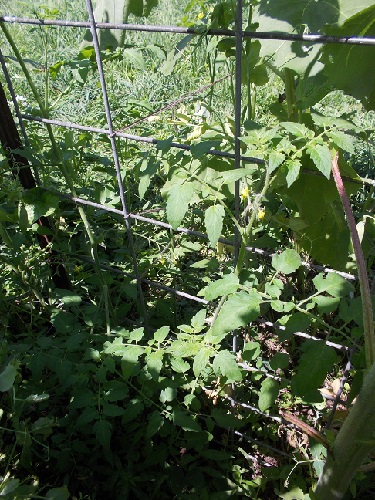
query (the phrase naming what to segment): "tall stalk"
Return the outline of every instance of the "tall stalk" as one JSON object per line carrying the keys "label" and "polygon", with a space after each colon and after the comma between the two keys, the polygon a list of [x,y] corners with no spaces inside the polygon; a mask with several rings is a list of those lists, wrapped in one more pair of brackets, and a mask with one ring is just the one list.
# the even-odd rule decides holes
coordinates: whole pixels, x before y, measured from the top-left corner
{"label": "tall stalk", "polygon": [[316,496],[320,500],[342,499],[355,473],[375,447],[374,431],[375,427],[375,342],[372,303],[365,262],[348,196],[347,196],[338,166],[338,152],[332,162],[332,170],[334,178],[346,215],[351,234],[358,270],[363,308],[363,320],[367,369],[363,385],[354,405],[337,436],[334,442],[316,488]]}

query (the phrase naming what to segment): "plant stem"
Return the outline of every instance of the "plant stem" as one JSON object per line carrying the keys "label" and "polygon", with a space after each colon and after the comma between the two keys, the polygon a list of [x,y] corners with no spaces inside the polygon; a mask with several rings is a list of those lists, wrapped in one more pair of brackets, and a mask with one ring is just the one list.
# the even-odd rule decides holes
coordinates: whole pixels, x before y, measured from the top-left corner
{"label": "plant stem", "polygon": [[268,189],[270,182],[270,175],[268,167],[266,170],[266,174],[263,188],[260,194],[256,196],[256,200],[253,204],[251,216],[249,222],[242,235],[241,247],[239,253],[236,269],[236,274],[239,274],[242,268],[244,262],[246,251],[246,246],[248,246],[254,222],[257,216],[259,205],[259,201],[263,199]]}
{"label": "plant stem", "polygon": [[373,431],[375,428],[375,362],[369,371],[365,376],[364,384],[356,401],[337,436],[332,447],[332,453],[329,453],[327,459],[324,469],[319,479],[315,492],[318,499],[323,500],[342,499],[354,475],[363,462],[375,447]]}
{"label": "plant stem", "polygon": [[332,170],[337,189],[344,207],[345,212],[351,235],[354,250],[357,263],[363,311],[363,321],[366,359],[366,365],[368,369],[372,366],[375,360],[375,346],[374,323],[373,312],[370,288],[366,269],[366,265],[359,238],[354,217],[346,191],[343,183],[338,165],[338,152],[332,160]]}
{"label": "plant stem", "polygon": [[338,152],[332,160],[332,170],[337,189],[343,204],[352,238],[358,269],[363,309],[363,315],[366,361],[368,371],[365,375],[363,386],[355,403],[336,438],[332,448],[332,454],[328,455],[325,466],[317,484],[315,493],[319,500],[342,499],[353,477],[366,458],[375,447],[374,435],[375,423],[375,365],[374,361],[375,345],[372,304],[368,279],[366,271],[365,261],[361,247],[353,213],[351,209],[349,199],[345,190],[338,165]]}

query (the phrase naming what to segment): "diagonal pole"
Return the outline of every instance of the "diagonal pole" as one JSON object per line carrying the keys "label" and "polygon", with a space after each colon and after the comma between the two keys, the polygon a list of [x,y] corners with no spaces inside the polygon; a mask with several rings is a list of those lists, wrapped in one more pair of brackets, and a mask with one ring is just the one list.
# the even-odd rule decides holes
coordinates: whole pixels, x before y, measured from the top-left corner
{"label": "diagonal pole", "polygon": [[91,30],[96,57],[97,64],[102,92],[105,111],[113,157],[115,166],[117,179],[122,207],[123,216],[125,223],[132,259],[134,271],[136,276],[137,285],[142,313],[143,313],[145,329],[147,330],[148,326],[146,305],[141,285],[142,284],[138,270],[137,258],[135,250],[132,230],[128,211],[125,199],[124,189],[121,174],[120,162],[115,139],[116,134],[113,128],[112,117],[109,102],[104,73],[100,52],[100,48],[96,28],[96,23],[94,17],[92,4],[91,0],[86,0],[87,11],[88,11]]}

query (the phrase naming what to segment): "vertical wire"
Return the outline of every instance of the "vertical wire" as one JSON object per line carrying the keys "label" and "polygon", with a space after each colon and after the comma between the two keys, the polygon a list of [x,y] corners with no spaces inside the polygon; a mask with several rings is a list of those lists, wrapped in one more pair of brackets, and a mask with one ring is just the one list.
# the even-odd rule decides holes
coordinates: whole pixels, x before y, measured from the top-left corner
{"label": "vertical wire", "polygon": [[[243,4],[242,0],[237,0],[235,31],[236,29],[235,40],[236,53],[235,60],[235,168],[241,168],[241,146],[240,142],[241,130],[241,122],[242,102],[241,98],[242,84],[242,55],[243,33],[242,29],[243,19]],[[240,196],[239,189],[240,185],[239,181],[236,181],[235,186],[235,217],[237,221],[239,221],[240,213]],[[235,231],[235,251],[234,266],[236,267],[238,259],[239,247],[241,241],[241,236],[236,226]],[[232,346],[233,352],[237,352],[237,334],[234,333]]]}
{"label": "vertical wire", "polygon": [[92,4],[91,0],[86,0],[86,5],[89,16],[90,23],[99,75],[107,123],[109,131],[109,135],[116,172],[120,197],[122,205],[123,217],[125,222],[129,245],[133,262],[133,266],[136,277],[139,296],[144,319],[145,330],[148,330],[148,325],[146,305],[141,285],[141,281],[139,276],[137,260],[134,244],[133,235],[125,198],[124,189],[121,174],[121,169],[115,138],[115,133],[113,128],[112,119],[102,62],[100,52],[100,48],[96,28],[96,23],[94,17]]}

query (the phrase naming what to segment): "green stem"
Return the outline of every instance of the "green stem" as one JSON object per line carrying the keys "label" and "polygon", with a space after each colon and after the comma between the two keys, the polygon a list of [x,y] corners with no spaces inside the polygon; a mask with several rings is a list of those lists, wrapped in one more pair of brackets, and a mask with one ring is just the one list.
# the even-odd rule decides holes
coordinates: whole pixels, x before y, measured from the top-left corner
{"label": "green stem", "polygon": [[293,71],[288,68],[284,68],[284,76],[285,90],[286,98],[288,113],[288,118],[294,121],[296,117],[295,108],[296,97],[295,94],[295,86],[294,75]]}
{"label": "green stem", "polygon": [[373,430],[375,429],[375,362],[365,377],[363,386],[355,403],[344,423],[335,440],[332,447],[332,452],[328,455],[327,460],[322,473],[317,484],[315,493],[317,499],[322,500],[342,499],[346,492],[355,473],[375,447]]}
{"label": "green stem", "polygon": [[244,261],[246,252],[245,248],[249,243],[254,222],[257,216],[258,211],[259,207],[259,201],[263,199],[268,189],[270,182],[270,175],[268,167],[266,170],[266,174],[263,188],[260,194],[256,196],[256,200],[253,204],[251,216],[249,222],[247,226],[243,232],[242,237],[241,247],[239,253],[236,269],[236,274],[238,275],[242,268]]}
{"label": "green stem", "polygon": [[[33,94],[39,106],[41,113],[44,118],[48,118],[48,112],[43,103],[36,88],[29,72],[17,47],[4,23],[0,23],[0,26],[18,61]],[[90,245],[90,249],[95,265],[95,270],[99,277],[103,291],[106,285],[100,265],[97,248],[97,244],[96,239],[83,207],[78,205],[78,212],[83,223]],[[47,131],[51,142],[52,150],[60,166],[61,172],[69,188],[73,198],[78,197],[75,189],[73,180],[70,174],[70,164],[62,159],[60,150],[57,145],[52,128],[50,124],[46,124]]]}

